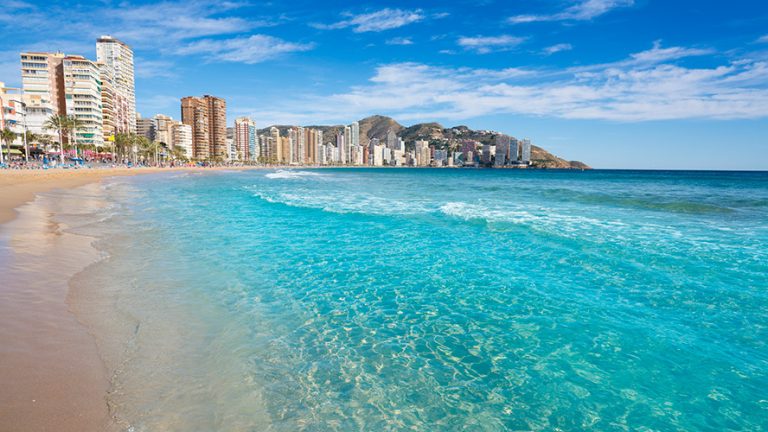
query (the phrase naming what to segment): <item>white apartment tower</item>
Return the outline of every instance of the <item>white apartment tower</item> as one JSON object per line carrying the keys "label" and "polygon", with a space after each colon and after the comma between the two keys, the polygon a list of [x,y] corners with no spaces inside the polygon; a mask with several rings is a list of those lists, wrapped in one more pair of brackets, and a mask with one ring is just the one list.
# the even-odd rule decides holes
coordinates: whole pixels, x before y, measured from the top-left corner
{"label": "white apartment tower", "polygon": [[353,122],[350,126],[351,134],[349,144],[350,142],[350,146],[356,146],[360,145],[360,140],[359,123],[357,122]]}
{"label": "white apartment tower", "polygon": [[113,92],[112,108],[114,112],[110,114],[116,133],[136,133],[136,113],[133,51],[128,45],[110,36],[101,36],[96,42],[97,61],[102,64],[106,70],[102,75],[105,79],[112,79],[109,84]]}
{"label": "white apartment tower", "polygon": [[65,54],[59,53],[24,52],[20,54],[21,60],[21,69],[23,93],[23,99],[26,105],[27,118],[26,118],[28,130],[36,134],[47,134],[53,136],[56,132],[44,129],[43,125],[53,115],[59,115],[59,107],[64,98],[61,86],[62,64]]}
{"label": "white apartment tower", "polygon": [[65,56],[62,63],[64,107],[67,115],[75,117],[79,121],[81,126],[75,132],[75,144],[93,145],[100,148],[104,142],[103,127],[102,94],[99,65],[81,56]]}

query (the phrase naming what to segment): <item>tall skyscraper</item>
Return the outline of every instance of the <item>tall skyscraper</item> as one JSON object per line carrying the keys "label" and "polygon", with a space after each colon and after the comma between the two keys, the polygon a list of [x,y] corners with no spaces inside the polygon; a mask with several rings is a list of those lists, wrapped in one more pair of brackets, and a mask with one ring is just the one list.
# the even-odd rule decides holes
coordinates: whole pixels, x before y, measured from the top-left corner
{"label": "tall skyscraper", "polygon": [[356,146],[360,145],[359,127],[359,123],[357,122],[353,122],[350,126],[351,135],[349,140],[350,146]]}
{"label": "tall skyscraper", "polygon": [[207,101],[209,116],[209,128],[211,148],[211,153],[212,157],[218,160],[224,160],[228,158],[226,137],[227,133],[226,103],[224,99],[212,96],[206,95],[203,98]]}
{"label": "tall skyscraper", "polygon": [[91,145],[101,147],[104,142],[101,86],[100,77],[100,68],[96,63],[81,56],[65,56],[62,61],[62,70],[64,103],[59,110],[77,119],[81,126],[73,132],[76,144]]}
{"label": "tall skyscraper", "polygon": [[509,136],[504,134],[500,134],[496,136],[496,146],[495,159],[494,166],[503,166],[507,164],[507,160],[510,154],[510,144],[511,140]]}
{"label": "tall skyscraper", "polygon": [[296,162],[301,165],[306,164],[306,136],[305,131],[303,127],[299,126],[296,131],[297,147],[297,158]]}
{"label": "tall skyscraper", "polygon": [[102,78],[107,81],[113,93],[111,106],[112,112],[105,114],[113,125],[116,133],[136,133],[136,113],[133,51],[128,45],[110,36],[101,36],[96,43],[97,62],[103,65]]}
{"label": "tall skyscraper", "polygon": [[222,161],[227,159],[226,112],[226,103],[223,99],[208,95],[201,98],[189,96],[181,99],[182,123],[192,126],[193,148],[193,157],[201,160],[213,159]]}
{"label": "tall skyscraper", "polygon": [[522,153],[521,158],[522,162],[528,164],[531,160],[531,141],[528,139],[523,139],[522,144]]}
{"label": "tall skyscraper", "polygon": [[271,127],[269,131],[270,133],[270,140],[269,162],[274,163],[283,163],[283,159],[282,142],[279,129],[275,127]]}
{"label": "tall skyscraper", "polygon": [[519,156],[519,142],[516,138],[511,138],[510,141],[509,154],[508,156],[510,163],[514,164],[518,162]]}
{"label": "tall skyscraper", "polygon": [[62,63],[65,55],[61,53],[24,52],[20,54],[21,60],[21,69],[23,93],[23,98],[27,108],[27,127],[30,132],[41,134],[55,135],[56,131],[46,130],[43,126],[52,115],[60,115],[59,108],[64,102],[63,74]]}
{"label": "tall skyscraper", "polygon": [[240,117],[235,120],[234,127],[234,140],[237,153],[240,160],[252,161],[258,159],[257,146],[256,125],[253,120],[247,117]]}
{"label": "tall skyscraper", "polygon": [[346,164],[347,160],[346,156],[348,147],[346,144],[346,137],[343,132],[339,132],[336,137],[336,148],[338,152],[338,160],[334,161],[342,164]]}
{"label": "tall skyscraper", "polygon": [[102,125],[105,142],[111,139],[117,132],[114,116],[116,111],[115,100],[115,93],[112,86],[113,80],[111,75],[112,70],[103,63],[97,63],[100,73],[102,104]]}
{"label": "tall skyscraper", "polygon": [[387,148],[393,149],[397,149],[398,147],[398,141],[397,134],[391,129],[389,129],[387,133],[386,144]]}

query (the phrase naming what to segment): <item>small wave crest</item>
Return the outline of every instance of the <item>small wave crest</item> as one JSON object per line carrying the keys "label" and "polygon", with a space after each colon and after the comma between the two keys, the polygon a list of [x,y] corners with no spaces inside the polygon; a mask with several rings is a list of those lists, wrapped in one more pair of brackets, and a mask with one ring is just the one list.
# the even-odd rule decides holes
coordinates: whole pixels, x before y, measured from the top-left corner
{"label": "small wave crest", "polygon": [[287,170],[278,170],[278,171],[266,174],[265,177],[271,179],[302,179],[316,177],[322,177],[323,175],[319,173],[307,171]]}
{"label": "small wave crest", "polygon": [[260,191],[251,189],[251,192],[257,197],[273,204],[280,204],[295,207],[319,209],[331,213],[346,214],[391,215],[404,215],[423,214],[431,211],[421,202],[384,198],[366,194],[341,194],[337,195],[296,193]]}

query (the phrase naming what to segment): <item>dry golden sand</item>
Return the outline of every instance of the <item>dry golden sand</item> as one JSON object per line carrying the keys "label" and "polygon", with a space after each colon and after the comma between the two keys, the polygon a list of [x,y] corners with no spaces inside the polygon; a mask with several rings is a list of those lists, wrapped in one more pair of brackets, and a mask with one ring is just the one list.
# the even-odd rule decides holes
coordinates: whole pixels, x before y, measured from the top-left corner
{"label": "dry golden sand", "polygon": [[70,292],[69,279],[99,257],[91,245],[93,239],[68,233],[53,220],[52,215],[64,205],[79,207],[99,205],[93,202],[59,203],[49,199],[33,200],[37,194],[55,190],[90,185],[106,177],[186,170],[210,171],[212,168],[138,169],[117,168],[113,169],[96,169],[29,171],[0,171],[0,235],[5,247],[0,248],[0,432],[43,431],[72,432],[112,430],[106,399],[109,381],[94,339],[71,311],[68,301]]}

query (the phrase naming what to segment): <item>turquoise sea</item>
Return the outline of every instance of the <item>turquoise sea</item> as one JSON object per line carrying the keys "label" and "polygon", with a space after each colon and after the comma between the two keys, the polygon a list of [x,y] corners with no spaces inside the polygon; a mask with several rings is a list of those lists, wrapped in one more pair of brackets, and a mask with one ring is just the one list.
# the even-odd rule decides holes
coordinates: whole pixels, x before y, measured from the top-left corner
{"label": "turquoise sea", "polygon": [[[124,430],[139,431],[389,431],[527,431],[531,430],[768,431],[768,173],[405,169],[306,169],[158,174],[108,180],[96,194],[108,204],[74,230],[97,237],[105,258],[72,280],[83,301],[98,312],[82,318],[93,327],[111,373],[110,407]],[[60,215],[64,222],[84,215]]]}

